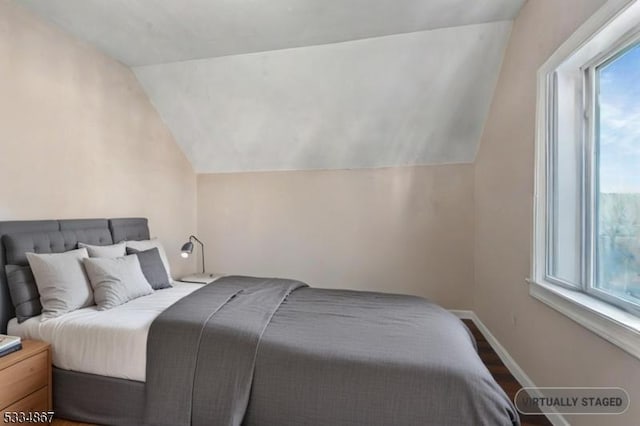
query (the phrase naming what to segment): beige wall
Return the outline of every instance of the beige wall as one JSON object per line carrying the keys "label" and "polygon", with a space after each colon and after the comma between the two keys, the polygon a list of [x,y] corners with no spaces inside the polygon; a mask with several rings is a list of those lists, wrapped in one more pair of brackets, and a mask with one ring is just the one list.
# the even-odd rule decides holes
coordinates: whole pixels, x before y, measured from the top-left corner
{"label": "beige wall", "polygon": [[207,269],[220,272],[289,277],[303,280],[314,286],[337,287],[407,293],[428,297],[450,308],[470,308],[472,304],[470,294],[473,270],[473,165],[449,165],[358,170],[216,174],[198,175],[198,228],[200,236],[206,243]]}
{"label": "beige wall", "polygon": [[573,425],[627,425],[638,424],[640,413],[640,362],[566,317],[529,296],[525,280],[530,270],[531,244],[536,85],[536,73],[539,67],[572,32],[602,4],[605,0],[529,0],[515,22],[477,159],[475,175],[476,220],[475,277],[475,311],[538,386],[621,386],[631,393],[631,407],[625,415],[604,417],[592,416],[570,418]]}
{"label": "beige wall", "polygon": [[170,254],[178,253],[180,245],[195,228],[196,179],[191,167],[128,68],[34,17],[13,2],[0,0],[0,220],[91,217],[145,216],[149,218],[152,233],[161,238],[166,245],[176,273],[181,274],[190,269],[188,263]]}

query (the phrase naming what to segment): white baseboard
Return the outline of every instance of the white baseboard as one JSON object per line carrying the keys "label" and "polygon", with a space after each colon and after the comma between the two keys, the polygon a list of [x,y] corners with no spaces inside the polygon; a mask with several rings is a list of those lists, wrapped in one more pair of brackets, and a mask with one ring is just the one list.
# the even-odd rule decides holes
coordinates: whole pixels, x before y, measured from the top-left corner
{"label": "white baseboard", "polygon": [[450,310],[448,311],[455,315],[459,318],[462,319],[468,319],[473,320],[475,324],[476,322],[477,317],[473,311],[467,310]]}
{"label": "white baseboard", "polygon": [[[472,320],[482,334],[517,381],[524,387],[537,387],[532,380],[516,362],[490,331],[482,322],[473,311],[467,310],[450,310],[451,313],[462,319],[468,319]],[[546,416],[554,426],[570,426],[570,423],[560,414],[546,414]],[[538,397],[543,397],[542,392],[533,392],[531,396]]]}

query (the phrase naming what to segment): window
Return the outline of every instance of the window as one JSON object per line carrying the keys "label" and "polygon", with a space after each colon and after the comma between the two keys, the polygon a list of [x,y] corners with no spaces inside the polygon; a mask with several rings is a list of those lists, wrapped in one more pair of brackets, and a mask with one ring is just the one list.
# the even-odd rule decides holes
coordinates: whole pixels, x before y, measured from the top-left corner
{"label": "window", "polygon": [[[533,267],[530,293],[640,357],[640,24],[640,0],[610,0],[555,52],[538,72],[538,105],[536,151],[536,184]],[[613,332],[611,324],[625,328],[619,333]],[[602,323],[604,317],[612,324]]]}
{"label": "window", "polygon": [[640,307],[640,41],[636,41],[593,68],[595,88],[595,165],[595,225],[595,247],[596,259],[594,283],[596,293],[625,307],[636,310]]}

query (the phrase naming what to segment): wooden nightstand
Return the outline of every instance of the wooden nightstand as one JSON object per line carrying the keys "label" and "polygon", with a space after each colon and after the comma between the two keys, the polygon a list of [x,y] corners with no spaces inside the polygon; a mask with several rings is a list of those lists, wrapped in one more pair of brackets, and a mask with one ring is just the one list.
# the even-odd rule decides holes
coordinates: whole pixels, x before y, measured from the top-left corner
{"label": "wooden nightstand", "polygon": [[183,277],[178,280],[178,281],[187,283],[208,284],[226,275],[225,274],[205,273],[197,273],[199,274],[194,274]]}
{"label": "wooden nightstand", "polygon": [[0,358],[0,424],[5,412],[46,412],[52,410],[52,398],[51,377],[52,373],[51,350],[49,343],[31,340],[22,340],[23,349]]}

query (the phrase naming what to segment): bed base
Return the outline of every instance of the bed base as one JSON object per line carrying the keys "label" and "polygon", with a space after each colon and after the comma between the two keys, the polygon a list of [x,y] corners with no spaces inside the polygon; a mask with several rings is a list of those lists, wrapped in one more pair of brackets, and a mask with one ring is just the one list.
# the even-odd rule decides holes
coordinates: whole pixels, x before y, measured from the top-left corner
{"label": "bed base", "polygon": [[105,425],[139,426],[144,424],[145,390],[145,383],[141,382],[83,373],[59,369],[53,367],[53,402],[55,417],[76,421]]}

